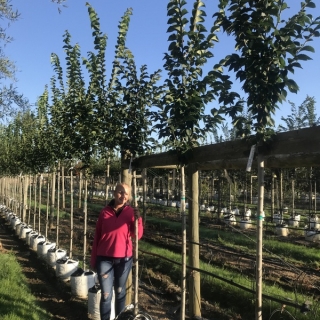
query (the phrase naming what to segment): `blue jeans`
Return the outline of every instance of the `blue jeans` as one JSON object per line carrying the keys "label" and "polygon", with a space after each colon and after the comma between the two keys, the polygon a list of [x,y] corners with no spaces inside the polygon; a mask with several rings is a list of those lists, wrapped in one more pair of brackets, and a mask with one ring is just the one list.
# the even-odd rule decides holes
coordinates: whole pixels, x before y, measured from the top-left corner
{"label": "blue jeans", "polygon": [[111,305],[113,290],[114,288],[115,296],[115,317],[125,309],[126,295],[126,285],[127,279],[132,267],[132,257],[128,258],[124,258],[118,259],[107,257],[101,256],[97,256],[97,272],[98,278],[100,285],[101,290],[100,311],[100,320],[109,320],[111,312]]}

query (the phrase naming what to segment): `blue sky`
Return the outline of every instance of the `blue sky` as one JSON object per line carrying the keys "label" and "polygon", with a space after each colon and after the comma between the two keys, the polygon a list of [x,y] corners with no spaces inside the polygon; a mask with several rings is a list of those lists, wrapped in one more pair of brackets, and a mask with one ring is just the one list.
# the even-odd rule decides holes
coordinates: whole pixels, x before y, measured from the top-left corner
{"label": "blue sky", "polygon": [[[88,51],[93,50],[93,45],[87,8],[84,0],[67,0],[65,8],[59,14],[57,5],[48,0],[12,0],[11,4],[20,12],[21,16],[19,20],[11,25],[6,32],[15,39],[5,49],[6,54],[15,62],[19,70],[17,88],[31,103],[35,103],[38,97],[43,93],[45,85],[50,83],[50,79],[54,74],[50,61],[50,53],[56,53],[63,64],[65,56],[63,50],[63,34],[67,29],[71,35],[73,44],[78,43],[81,48],[82,56],[86,56]],[[133,8],[127,40],[127,47],[133,52],[137,67],[146,64],[150,73],[162,68],[164,54],[167,50],[168,45],[167,22],[168,18],[166,9],[168,0],[91,0],[89,2],[100,17],[101,29],[108,37],[107,51],[108,71],[110,72],[114,54],[119,22],[127,8]],[[308,95],[316,99],[317,113],[320,117],[320,88],[319,84],[320,66],[320,38],[316,38],[311,44],[317,52],[310,54],[313,60],[302,62],[303,70],[297,70],[292,77],[301,88],[298,94],[289,93],[287,99],[299,106]],[[214,57],[210,62],[210,66],[215,64],[228,53],[232,53],[234,45],[232,39],[224,36],[219,36],[220,42],[214,46]],[[216,10],[218,1],[204,0],[206,6],[208,30],[213,21],[211,17]],[[279,125],[281,116],[286,116],[291,113],[289,103],[284,103],[277,112],[275,122]],[[288,0],[291,6],[292,12],[297,12],[301,2],[297,0]],[[309,11],[314,16],[320,16],[320,3],[317,8]],[[187,9],[191,12],[193,1],[187,0],[188,4]],[[241,94],[241,86],[237,83],[234,89]]]}

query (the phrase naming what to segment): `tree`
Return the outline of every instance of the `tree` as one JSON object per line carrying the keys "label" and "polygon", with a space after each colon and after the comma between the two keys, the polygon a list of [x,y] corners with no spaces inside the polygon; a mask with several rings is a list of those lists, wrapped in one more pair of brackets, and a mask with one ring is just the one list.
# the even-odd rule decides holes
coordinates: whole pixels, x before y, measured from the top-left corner
{"label": "tree", "polygon": [[289,101],[289,103],[291,106],[291,114],[286,117],[281,116],[281,120],[285,122],[285,125],[279,125],[279,131],[285,131],[296,130],[301,128],[308,127],[320,124],[320,116],[318,119],[315,110],[315,101],[314,97],[307,96],[301,105],[297,107],[293,102]]}
{"label": "tree", "polygon": [[[23,94],[19,93],[15,85],[16,79],[15,77],[16,73],[16,67],[14,62],[9,59],[11,58],[6,56],[4,48],[8,44],[14,39],[7,34],[7,28],[11,25],[9,24],[16,21],[20,18],[20,14],[11,4],[12,0],[1,0],[0,7],[0,17],[2,22],[0,26],[0,119],[14,116],[18,110],[24,112],[31,106],[28,100]],[[62,5],[67,1],[65,0],[50,0],[53,2]],[[11,82],[12,83],[4,85],[4,80]],[[61,10],[59,6],[58,10]]]}
{"label": "tree", "polygon": [[[305,11],[309,8],[314,8],[315,4],[310,0],[301,3],[301,10],[286,21],[282,17],[288,6],[284,0],[278,1],[224,0],[220,0],[221,11],[215,14],[217,18],[216,25],[221,26],[226,33],[235,37],[237,51],[241,54],[235,53],[226,57],[225,64],[230,70],[235,72],[236,76],[243,84],[243,89],[247,96],[248,111],[253,115],[251,123],[258,140],[266,140],[273,132],[274,121],[273,117],[279,104],[286,100],[287,90],[296,94],[299,88],[295,81],[289,77],[289,73],[294,73],[294,68],[302,68],[300,61],[306,61],[312,59],[304,52],[314,52],[314,48],[308,43],[320,35],[319,30],[320,16],[315,19]],[[238,127],[246,137],[248,132],[241,130],[243,118],[236,113],[242,110],[235,110],[231,108],[226,111],[232,116],[234,125]],[[231,13],[228,17],[227,10]]]}
{"label": "tree", "polygon": [[[8,117],[13,116],[16,111],[17,107],[21,109],[27,108],[29,104],[27,99],[24,98],[23,95],[19,94],[14,84],[15,80],[15,76],[16,70],[15,64],[5,54],[4,47],[13,40],[7,33],[7,26],[3,26],[6,21],[9,25],[13,22],[17,21],[20,15],[18,11],[14,10],[11,4],[11,0],[2,0],[0,6],[0,16],[3,23],[0,27],[0,118]],[[10,85],[4,85],[3,80],[13,81]]]}
{"label": "tree", "polygon": [[[247,96],[248,111],[252,114],[251,126],[255,133],[253,144],[258,143],[258,173],[259,195],[258,210],[260,218],[263,211],[264,187],[264,177],[263,142],[268,141],[274,134],[273,128],[274,122],[273,117],[277,108],[277,104],[285,100],[288,91],[297,93],[298,89],[296,82],[288,76],[289,72],[293,73],[295,68],[301,68],[300,62],[312,59],[305,52],[314,52],[314,48],[307,44],[314,38],[320,36],[320,17],[313,19],[312,15],[306,12],[307,8],[314,8],[315,4],[310,0],[301,3],[301,8],[298,13],[286,20],[282,18],[284,11],[289,8],[286,1],[220,0],[220,11],[213,15],[217,18],[215,26],[221,26],[226,33],[234,36],[238,53],[231,54],[225,58],[225,65],[235,72],[236,76],[243,84],[243,89]],[[262,319],[262,219],[257,219],[257,252],[256,275],[256,319]],[[241,133],[243,118],[238,116],[239,110],[230,109],[226,112],[231,115],[233,123]],[[248,132],[242,131],[244,137],[247,138]]]}
{"label": "tree", "polygon": [[186,17],[188,12],[184,7],[187,1],[175,0],[168,3],[169,28],[167,32],[170,34],[168,39],[170,43],[164,58],[165,62],[164,68],[168,73],[168,77],[165,81],[166,91],[162,98],[158,112],[154,113],[154,121],[160,122],[154,126],[159,132],[159,138],[164,139],[167,145],[176,150],[182,155],[199,145],[200,139],[204,139],[207,133],[213,130],[222,120],[222,111],[219,107],[211,109],[211,115],[205,113],[205,106],[216,99],[223,105],[233,104],[234,100],[238,95],[234,93],[229,93],[231,83],[228,76],[223,75],[221,65],[217,64],[204,76],[202,67],[213,57],[212,48],[218,40],[216,33],[219,28],[214,26],[208,33],[203,23],[206,15],[203,9],[206,5],[201,1],[195,1],[190,22]]}
{"label": "tree", "polygon": [[[194,1],[192,13],[189,20],[186,17],[188,12],[185,8],[186,0],[170,0],[167,6],[169,42],[168,52],[164,56],[164,68],[169,76],[165,80],[165,87],[157,111],[153,113],[153,118],[156,123],[155,128],[159,133],[159,139],[163,139],[167,146],[177,152],[182,166],[188,164],[188,160],[192,155],[193,150],[206,136],[210,132],[223,120],[222,115],[223,110],[219,105],[225,106],[233,104],[238,95],[230,92],[231,83],[228,76],[223,75],[223,70],[220,64],[216,64],[207,74],[203,74],[203,68],[213,56],[212,48],[218,40],[217,35],[218,27],[213,26],[209,33],[204,26],[206,14],[204,10],[205,5],[201,0]],[[199,241],[198,222],[198,171],[195,165],[189,165],[188,169],[189,189],[189,208],[189,241],[194,244]],[[190,278],[189,305],[190,317],[201,316],[200,297],[200,273],[194,272],[193,277]],[[190,245],[189,252],[189,264],[195,268],[199,267],[199,248],[195,245]],[[206,114],[206,105],[217,99],[217,107],[212,109],[210,114]],[[184,305],[182,305],[180,317],[183,318]]]}

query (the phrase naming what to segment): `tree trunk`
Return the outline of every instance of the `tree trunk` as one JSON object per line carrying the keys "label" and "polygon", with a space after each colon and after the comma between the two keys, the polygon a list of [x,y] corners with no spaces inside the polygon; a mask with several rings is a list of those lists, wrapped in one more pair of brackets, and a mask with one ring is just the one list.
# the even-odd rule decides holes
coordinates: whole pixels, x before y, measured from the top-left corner
{"label": "tree trunk", "polygon": [[83,171],[80,171],[79,176],[79,189],[78,187],[79,192],[78,203],[78,207],[80,210],[82,203],[81,205],[82,193],[82,184],[83,180],[82,175],[83,177],[82,172]]}
{"label": "tree trunk", "polygon": [[48,221],[49,217],[49,213],[50,201],[50,180],[48,175],[47,177],[47,201],[46,214],[46,218],[45,233],[46,240],[48,237],[48,231],[49,223],[48,225],[49,219]]}
{"label": "tree trunk", "polygon": [[264,159],[262,155],[258,155],[258,164],[259,162],[258,171],[258,184],[259,188],[258,207],[257,232],[256,256],[256,313],[255,320],[262,320],[262,245],[263,221],[264,199]]}
{"label": "tree trunk", "polygon": [[60,220],[60,163],[59,161],[57,176],[57,208],[56,225],[56,239],[57,247],[59,242],[59,238]]}
{"label": "tree trunk", "polygon": [[71,168],[70,171],[70,245],[69,249],[70,255],[69,253],[70,258],[72,258],[73,252],[73,235],[74,231],[73,220],[74,207],[73,200],[74,200],[73,193],[74,190],[73,185],[73,168]]}
{"label": "tree trunk", "polygon": [[182,260],[181,281],[181,303],[180,316],[180,320],[185,320],[186,290],[186,259],[187,255],[186,240],[186,225],[185,194],[185,181],[184,166],[182,166],[181,169],[181,189],[180,210],[182,221],[182,250],[181,255],[182,253],[181,262]]}
{"label": "tree trunk", "polygon": [[28,208],[27,200],[28,184],[28,178],[29,177],[25,176],[23,178],[23,208],[22,217],[23,221],[27,221],[27,206]]}
{"label": "tree trunk", "polygon": [[38,231],[40,235],[41,233],[41,203],[42,195],[41,191],[42,185],[42,181],[43,177],[41,173],[39,176],[39,197],[38,201],[39,199],[38,214]]}
{"label": "tree trunk", "polygon": [[34,202],[33,219],[33,228],[35,231],[36,227],[36,211],[37,205],[36,207],[37,201],[36,203],[37,195],[37,175],[35,175],[34,178]]}
{"label": "tree trunk", "polygon": [[142,177],[143,197],[143,201],[142,203],[143,207],[143,220],[144,226],[146,223],[146,207],[147,189],[147,170],[145,167],[142,172]]}
{"label": "tree trunk", "polygon": [[[139,277],[138,270],[139,272],[138,253],[138,219],[135,219],[135,228],[134,249],[134,263],[135,267],[134,271],[134,315],[138,315],[138,285]],[[136,207],[138,205],[137,200],[137,194],[136,177],[136,173],[137,172],[133,171],[132,185],[133,201],[133,205]]]}
{"label": "tree trunk", "polygon": [[274,215],[275,201],[274,197],[275,193],[275,176],[273,170],[271,173],[272,176],[271,181],[271,216],[273,220]]}
{"label": "tree trunk", "polygon": [[106,171],[105,188],[105,205],[107,205],[108,201],[109,186],[110,182],[110,157],[108,157],[106,165]]}
{"label": "tree trunk", "polygon": [[83,268],[85,271],[86,265],[86,260],[87,234],[87,203],[88,179],[87,174],[85,174],[84,181],[84,204],[83,208],[84,220],[83,241]]}
{"label": "tree trunk", "polygon": [[65,168],[63,164],[61,167],[61,184],[62,200],[62,209],[65,210],[65,182],[65,176],[64,174]]}

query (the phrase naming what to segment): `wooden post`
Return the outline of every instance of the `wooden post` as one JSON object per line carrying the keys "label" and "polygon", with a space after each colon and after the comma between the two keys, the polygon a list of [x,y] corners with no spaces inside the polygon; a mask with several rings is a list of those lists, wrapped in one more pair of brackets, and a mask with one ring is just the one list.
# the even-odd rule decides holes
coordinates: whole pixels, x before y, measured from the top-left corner
{"label": "wooden post", "polygon": [[[189,263],[192,268],[199,268],[199,174],[197,168],[195,164],[190,164],[192,165],[188,165],[189,194],[188,198],[189,204],[189,241],[190,245],[189,254]],[[191,318],[196,317],[201,317],[201,305],[200,282],[200,274],[198,271],[192,270],[189,279],[189,312]]]}

